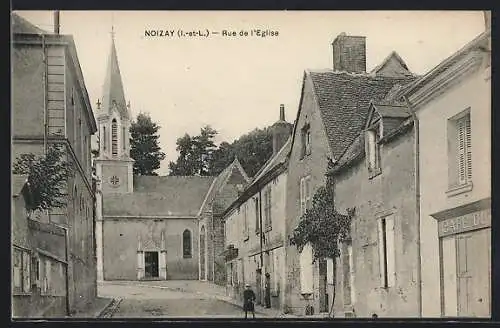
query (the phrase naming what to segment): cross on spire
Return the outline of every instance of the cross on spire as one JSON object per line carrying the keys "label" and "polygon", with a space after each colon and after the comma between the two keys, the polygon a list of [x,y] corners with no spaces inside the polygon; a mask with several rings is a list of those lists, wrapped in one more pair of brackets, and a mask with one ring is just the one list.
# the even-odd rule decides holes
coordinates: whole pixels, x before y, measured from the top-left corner
{"label": "cross on spire", "polygon": [[101,103],[99,99],[97,101],[97,109],[100,109],[101,105]]}
{"label": "cross on spire", "polygon": [[114,30],[114,16],[112,12],[111,17],[111,33],[110,31],[112,39],[114,40],[115,31]]}

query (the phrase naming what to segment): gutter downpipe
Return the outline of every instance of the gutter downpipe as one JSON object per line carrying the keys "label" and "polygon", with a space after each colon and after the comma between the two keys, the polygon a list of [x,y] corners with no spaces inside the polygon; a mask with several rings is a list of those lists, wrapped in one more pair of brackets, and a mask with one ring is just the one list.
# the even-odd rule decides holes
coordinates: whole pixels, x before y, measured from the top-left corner
{"label": "gutter downpipe", "polygon": [[47,83],[48,85],[47,79],[48,71],[47,58],[46,51],[45,36],[44,34],[41,34],[42,40],[42,51],[43,73],[43,105],[44,127],[44,133],[43,138],[44,148],[44,154],[47,154],[47,127],[48,123],[47,114],[47,102],[48,98],[47,91],[48,88]]}
{"label": "gutter downpipe", "polygon": [[420,165],[419,152],[419,121],[417,116],[415,112],[415,109],[409,101],[407,96],[402,95],[403,98],[411,114],[413,119],[415,132],[414,143],[414,150],[415,158],[414,156],[415,176],[415,192],[416,206],[415,210],[418,229],[417,230],[417,238],[418,242],[417,251],[418,257],[417,262],[418,302],[418,309],[419,317],[422,318],[422,293],[421,264],[422,261],[421,256],[421,234],[420,191],[420,170],[419,163]]}

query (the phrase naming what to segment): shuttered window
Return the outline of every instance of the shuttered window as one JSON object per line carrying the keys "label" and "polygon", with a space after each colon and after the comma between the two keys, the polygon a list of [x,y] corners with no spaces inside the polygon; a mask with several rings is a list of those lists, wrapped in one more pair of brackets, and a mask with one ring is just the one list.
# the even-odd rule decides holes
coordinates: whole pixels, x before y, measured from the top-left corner
{"label": "shuttered window", "polygon": [[13,271],[13,291],[19,293],[29,293],[31,289],[31,254],[27,251],[17,248],[13,248],[13,261],[12,265]]}
{"label": "shuttered window", "polygon": [[380,280],[381,286],[386,288],[394,286],[396,278],[395,257],[394,219],[393,214],[384,218],[379,219],[378,224],[378,236],[379,256]]}
{"label": "shuttered window", "polygon": [[265,211],[265,226],[266,230],[270,230],[272,226],[271,209],[272,209],[271,196],[271,186],[268,186],[265,190],[264,195],[264,199],[265,203],[264,207]]}
{"label": "shuttered window", "polygon": [[243,232],[244,240],[248,240],[249,238],[249,233],[248,218],[248,214],[247,203],[245,203],[242,208],[243,214],[243,222],[244,220]]}
{"label": "shuttered window", "polygon": [[311,244],[306,244],[300,254],[300,271],[301,293],[306,294],[313,293],[313,250]]}
{"label": "shuttered window", "polygon": [[458,169],[458,178],[459,184],[465,184],[471,181],[472,177],[472,172],[471,167],[472,162],[471,141],[471,133],[470,114],[468,114],[457,120],[457,148],[458,157],[457,161]]}
{"label": "shuttered window", "polygon": [[126,141],[127,137],[126,133],[126,129],[124,126],[122,129],[122,141],[123,149],[124,153],[126,149]]}

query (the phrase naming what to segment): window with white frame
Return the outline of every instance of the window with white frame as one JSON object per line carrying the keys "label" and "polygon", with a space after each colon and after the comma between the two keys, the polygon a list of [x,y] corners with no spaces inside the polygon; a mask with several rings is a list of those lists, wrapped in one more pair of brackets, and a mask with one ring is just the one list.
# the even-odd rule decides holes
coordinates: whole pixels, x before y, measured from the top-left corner
{"label": "window with white frame", "polygon": [[29,293],[31,289],[31,272],[30,268],[31,260],[31,256],[30,252],[14,247],[12,256],[13,256],[12,268],[13,270],[13,293]]}
{"label": "window with white frame", "polygon": [[449,187],[456,187],[470,184],[472,181],[472,154],[471,129],[470,110],[468,109],[448,120],[448,153],[449,163],[448,167],[449,175]]}
{"label": "window with white frame", "polygon": [[51,284],[52,264],[50,260],[49,259],[45,259],[44,264],[44,272],[42,284],[42,292],[46,294],[48,294],[50,292]]}
{"label": "window with white frame", "polygon": [[300,254],[300,276],[301,294],[309,294],[313,293],[313,251],[312,247],[309,243],[305,245]]}
{"label": "window with white frame", "polygon": [[267,186],[264,192],[264,205],[265,225],[265,230],[271,230],[272,226],[271,210],[272,210],[271,190],[271,186]]}
{"label": "window with white frame", "polygon": [[368,163],[368,169],[370,173],[377,173],[380,169],[380,147],[379,143],[381,136],[381,132],[380,123],[378,123],[369,128],[366,132],[366,150],[367,156],[366,156]]}
{"label": "window with white frame", "polygon": [[242,207],[244,226],[243,229],[243,233],[244,239],[245,241],[249,239],[249,231],[248,218],[248,214],[247,203],[244,203]]}
{"label": "window with white frame", "polygon": [[307,209],[311,208],[312,203],[311,198],[311,176],[307,176],[300,179],[300,214],[303,215],[306,211]]}
{"label": "window with white frame", "polygon": [[395,257],[395,229],[394,214],[378,219],[378,243],[379,251],[380,285],[385,288],[391,287],[395,285],[396,276]]}

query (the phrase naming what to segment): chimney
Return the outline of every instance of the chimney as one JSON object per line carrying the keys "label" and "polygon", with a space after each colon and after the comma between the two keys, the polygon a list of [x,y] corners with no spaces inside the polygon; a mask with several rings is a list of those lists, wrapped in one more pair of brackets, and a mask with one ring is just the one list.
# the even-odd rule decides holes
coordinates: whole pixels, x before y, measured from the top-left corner
{"label": "chimney", "polygon": [[59,19],[60,15],[59,14],[59,10],[55,10],[54,13],[54,32],[57,36],[59,34],[60,30],[60,24]]}
{"label": "chimney", "polygon": [[333,67],[334,71],[344,71],[350,73],[366,73],[366,37],[362,36],[349,36],[344,33],[342,33],[336,37],[332,44],[333,56]]}
{"label": "chimney", "polygon": [[292,129],[292,125],[285,121],[285,111],[284,104],[280,104],[280,116],[278,121],[272,125],[273,143],[273,156],[276,155],[286,142],[291,134]]}

